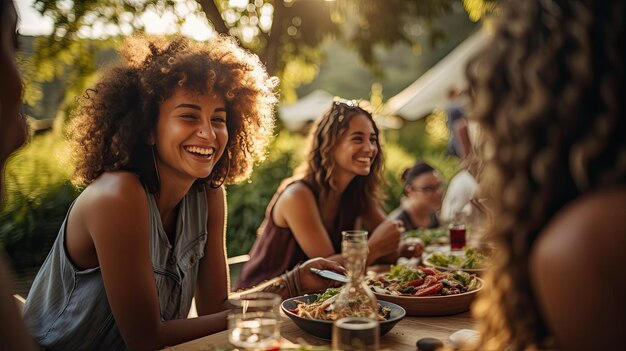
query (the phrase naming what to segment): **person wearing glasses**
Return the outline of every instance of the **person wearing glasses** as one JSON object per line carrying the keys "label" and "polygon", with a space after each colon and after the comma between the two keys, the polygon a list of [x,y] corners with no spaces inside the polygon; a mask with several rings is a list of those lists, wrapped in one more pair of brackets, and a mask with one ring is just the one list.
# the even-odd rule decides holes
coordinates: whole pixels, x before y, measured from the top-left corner
{"label": "person wearing glasses", "polygon": [[317,122],[311,134],[312,140],[308,160],[296,171],[296,175],[283,181],[267,208],[265,219],[259,231],[259,235],[250,252],[250,259],[244,266],[236,284],[236,289],[249,287],[294,267],[300,262],[313,257],[324,257],[341,262],[341,231],[365,228],[370,231],[368,264],[383,260],[395,254],[398,249],[402,225],[400,221],[386,220],[380,204],[381,194],[380,189],[382,178],[381,168],[383,163],[379,140],[379,131],[368,108],[361,102],[336,100]]}
{"label": "person wearing glasses", "polygon": [[437,214],[442,205],[443,185],[442,175],[434,168],[430,165],[424,162],[416,162],[414,165],[404,170],[401,176],[405,196],[401,199],[401,205],[389,214],[388,218],[401,220],[406,230],[412,230],[420,228],[434,228],[439,226],[439,220]]}

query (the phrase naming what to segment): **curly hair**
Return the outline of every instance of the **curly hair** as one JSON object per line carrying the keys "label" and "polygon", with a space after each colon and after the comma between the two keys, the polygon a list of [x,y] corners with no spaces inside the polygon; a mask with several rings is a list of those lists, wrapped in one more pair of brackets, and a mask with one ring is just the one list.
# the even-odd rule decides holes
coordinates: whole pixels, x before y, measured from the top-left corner
{"label": "curly hair", "polygon": [[197,94],[214,93],[223,96],[226,102],[228,139],[226,150],[209,176],[197,183],[207,183],[214,187],[225,183],[229,184],[249,177],[255,161],[265,158],[265,150],[274,127],[274,107],[277,101],[274,91],[278,79],[269,77],[258,57],[242,49],[232,37],[220,36],[206,42],[196,42],[181,36],[168,39],[162,37],[134,36],[124,42],[121,53],[125,60],[109,68],[95,86],[87,90],[80,100],[69,129],[72,138],[76,168],[73,180],[77,185],[88,185],[105,171],[128,170],[136,173],[152,192],[157,192],[159,186],[150,148],[146,141],[157,124],[160,104],[171,96],[176,88],[180,87]]}
{"label": "curly hair", "polygon": [[512,350],[523,349],[550,348],[554,341],[537,302],[529,274],[529,258],[533,245],[541,231],[556,213],[574,198],[603,187],[626,183],[626,146],[623,99],[624,57],[624,1],[562,0],[542,0],[538,1],[509,1],[502,4],[502,11],[497,19],[492,43],[470,61],[467,72],[473,97],[473,117],[480,123],[484,136],[481,148],[486,164],[481,184],[489,185],[482,189],[492,201],[493,221],[487,231],[498,249],[493,268],[485,277],[486,285],[473,308],[474,315],[480,322],[481,342],[480,349],[502,350],[508,345]]}
{"label": "curly hair", "polygon": [[[347,130],[352,117],[361,114],[366,116],[371,122],[378,141],[380,141],[379,130],[368,108],[366,103],[357,101],[344,101],[336,99],[331,106],[316,122],[311,135],[311,147],[307,161],[302,170],[303,178],[309,182],[315,188],[317,193],[322,197],[326,196],[331,190],[335,189],[333,178],[336,164],[333,155],[338,142]],[[382,198],[380,188],[383,181],[382,173],[383,161],[382,149],[380,151],[380,142],[377,141],[379,151],[372,162],[369,174],[365,176],[356,176],[351,182],[342,195],[342,204],[345,200],[359,214],[365,213],[369,203],[378,203]],[[368,202],[364,199],[374,200]]]}

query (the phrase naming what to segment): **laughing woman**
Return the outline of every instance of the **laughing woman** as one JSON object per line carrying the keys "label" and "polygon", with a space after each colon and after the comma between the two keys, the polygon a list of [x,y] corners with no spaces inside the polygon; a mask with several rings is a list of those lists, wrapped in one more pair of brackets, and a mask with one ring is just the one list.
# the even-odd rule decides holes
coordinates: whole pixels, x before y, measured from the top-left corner
{"label": "laughing woman", "polygon": [[345,102],[335,101],[330,108],[318,121],[313,133],[311,149],[308,160],[299,176],[284,180],[268,206],[265,219],[261,227],[261,233],[250,252],[250,261],[243,267],[236,288],[246,288],[283,272],[312,257],[324,257],[340,260],[341,244],[341,231],[361,228],[362,224],[370,231],[368,264],[395,255],[397,251],[402,228],[400,222],[393,220],[385,221],[385,216],[379,204],[382,160],[379,142],[379,131],[370,113],[353,101]]}
{"label": "laughing woman", "polygon": [[[225,195],[222,185],[248,176],[255,159],[261,155],[272,130],[275,80],[269,78],[257,57],[245,52],[232,39],[221,37],[201,44],[183,38],[165,39],[134,37],[126,42],[122,53],[127,60],[106,71],[97,85],[83,96],[71,127],[76,161],[75,182],[87,186],[71,207],[50,253],[34,281],[25,308],[25,318],[35,339],[46,349],[81,350],[159,349],[226,329],[225,301],[228,295],[228,272],[225,257]],[[186,319],[194,292],[200,318]]]}

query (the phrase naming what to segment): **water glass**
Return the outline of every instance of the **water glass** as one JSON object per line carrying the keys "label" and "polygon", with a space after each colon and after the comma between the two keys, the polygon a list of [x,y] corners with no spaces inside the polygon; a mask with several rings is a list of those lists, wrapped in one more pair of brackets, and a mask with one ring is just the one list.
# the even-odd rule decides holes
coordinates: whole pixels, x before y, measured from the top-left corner
{"label": "water glass", "polygon": [[368,232],[364,230],[353,230],[349,231],[342,231],[342,255],[347,272],[347,276],[350,277],[354,275],[363,275],[365,271],[368,252]]}
{"label": "water glass", "polygon": [[466,245],[466,224],[464,216],[462,213],[456,213],[453,217],[453,219],[449,225],[450,247],[450,251],[457,251],[462,250]]}
{"label": "water glass", "polygon": [[339,319],[333,323],[332,336],[332,347],[334,350],[353,351],[374,351],[379,349],[380,328],[378,320],[361,317],[347,317]]}
{"label": "water glass", "polygon": [[229,342],[234,346],[252,350],[256,349],[263,350],[278,342],[280,338],[280,323],[278,307],[281,300],[280,296],[272,293],[259,292],[247,294],[235,299],[228,300],[233,306],[228,317],[229,330],[228,335]]}

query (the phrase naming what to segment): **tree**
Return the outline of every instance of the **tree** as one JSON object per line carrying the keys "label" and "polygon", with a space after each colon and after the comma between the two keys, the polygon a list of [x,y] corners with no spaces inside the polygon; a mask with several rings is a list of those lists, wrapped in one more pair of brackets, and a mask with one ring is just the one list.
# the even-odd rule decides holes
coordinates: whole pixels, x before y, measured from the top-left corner
{"label": "tree", "polygon": [[[64,72],[57,69],[50,74],[50,63],[60,59],[77,73],[70,77],[72,86],[82,88],[84,81],[80,80],[97,69],[94,53],[100,49],[116,46],[118,37],[146,30],[140,16],[149,11],[159,14],[173,14],[181,26],[189,15],[202,15],[217,33],[229,34],[238,38],[245,47],[258,54],[271,74],[281,77],[288,61],[297,60],[305,64],[318,64],[322,57],[317,49],[324,40],[331,38],[341,38],[357,51],[362,60],[376,74],[382,74],[373,50],[376,45],[390,46],[399,41],[411,44],[424,32],[428,35],[432,46],[445,39],[441,30],[434,25],[435,19],[451,11],[454,5],[463,3],[467,9],[479,9],[491,0],[337,0],[333,1],[313,0],[140,0],[36,0],[34,6],[41,14],[51,17],[54,23],[53,33],[39,41],[35,46],[32,61],[35,72],[27,75],[35,81],[42,78],[49,79]],[[99,34],[99,40],[86,42],[78,39]]]}

